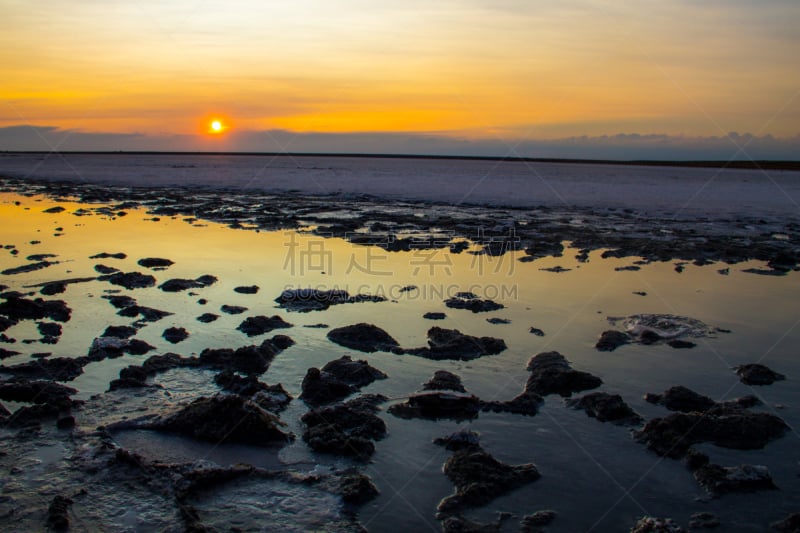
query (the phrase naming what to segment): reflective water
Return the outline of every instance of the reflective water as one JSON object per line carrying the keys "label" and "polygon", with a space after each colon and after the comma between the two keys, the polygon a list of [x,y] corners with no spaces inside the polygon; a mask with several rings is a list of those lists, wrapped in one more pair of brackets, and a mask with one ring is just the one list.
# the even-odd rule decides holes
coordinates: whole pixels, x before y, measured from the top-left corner
{"label": "reflective water", "polygon": [[[65,300],[73,311],[58,345],[22,342],[41,338],[32,321],[25,321],[4,332],[19,342],[0,345],[22,353],[2,361],[5,366],[29,361],[36,352],[52,352],[52,356],[82,356],[108,325],[130,324],[102,296],[113,290],[136,298],[139,304],[171,312],[170,316],[141,328],[136,336],[157,348],[150,354],[172,352],[190,356],[210,347],[235,347],[261,342],[235,329],[246,316],[278,314],[295,326],[285,331],[298,343],[278,356],[261,380],[281,384],[296,398],[306,370],[347,354],[366,360],[390,376],[361,390],[384,394],[396,401],[419,389],[436,370],[447,369],[461,376],[467,389],[485,400],[512,398],[521,390],[528,376],[524,366],[533,354],[554,349],[562,353],[578,368],[603,378],[601,390],[618,394],[647,420],[668,412],[643,400],[643,394],[682,384],[719,401],[753,393],[793,428],[800,424],[800,389],[794,384],[800,373],[800,276],[768,277],[742,272],[761,263],[732,265],[727,276],[717,271],[727,265],[688,266],[679,274],[672,263],[646,263],[637,271],[619,271],[614,268],[633,265],[633,259],[601,259],[599,249],[583,264],[574,258],[578,251],[569,247],[562,256],[521,263],[515,251],[498,257],[434,250],[396,252],[298,232],[259,232],[164,216],[155,222],[144,210],[127,210],[125,216],[73,215],[87,205],[5,194],[0,195],[0,244],[16,246],[0,251],[0,270],[25,265],[30,254],[53,253],[58,264],[28,273],[0,276],[0,283],[20,292],[39,290],[32,285],[56,280],[96,276],[95,264],[153,274],[159,281],[212,274],[220,280],[210,287],[169,294],[154,287],[129,291],[102,281],[69,284],[65,293],[48,298]],[[797,509],[800,494],[796,431],[760,450],[743,452],[702,445],[713,461],[725,465],[748,463],[768,465],[780,491],[709,499],[679,461],[660,458],[632,440],[627,429],[597,421],[566,407],[560,397],[549,396],[537,417],[482,412],[473,422],[402,420],[381,412],[389,431],[365,469],[382,493],[360,511],[360,520],[369,531],[440,530],[434,511],[439,500],[454,490],[440,469],[449,454],[431,441],[464,426],[481,433],[484,448],[504,463],[537,463],[543,478],[467,514],[488,522],[501,510],[521,516],[547,507],[560,512],[549,531],[627,530],[639,515],[669,516],[686,525],[690,513],[709,510],[721,516],[726,531],[755,531]],[[500,354],[468,362],[432,361],[409,355],[355,353],[326,340],[327,329],[302,327],[323,323],[332,328],[361,322],[370,322],[388,331],[405,348],[424,346],[429,327],[455,328],[470,335],[502,337],[509,348]],[[731,332],[697,340],[694,349],[677,350],[664,345],[626,345],[611,353],[593,349],[600,332],[613,328],[607,319],[643,313],[676,314]],[[209,450],[190,442],[153,435],[130,434],[119,439],[122,445],[170,458],[204,458],[220,463],[246,461],[266,466],[281,464],[306,472],[318,464],[347,464],[339,459],[313,454],[299,438],[275,457],[251,459],[254,450]],[[319,312],[293,313],[277,308],[274,299],[287,287],[338,288],[388,297],[386,302],[337,305]],[[142,362],[147,356],[125,356],[87,365],[85,373],[70,383],[84,400],[105,392],[122,367]],[[181,370],[156,376],[174,403],[217,390],[209,372]],[[263,520],[280,522],[307,506],[320,507],[307,524],[312,529],[331,503],[328,493],[298,495],[273,488],[266,492],[284,514],[277,518],[264,510]],[[741,385],[730,367],[759,361],[788,377],[766,388]],[[502,303],[506,308],[486,314],[446,308],[443,301],[462,290]],[[237,500],[236,486],[220,495],[208,494],[201,504],[219,514],[236,505],[266,506],[266,501]],[[307,408],[297,400],[280,416],[298,436],[303,432],[299,419]],[[176,263],[164,271],[151,271],[136,264],[143,257],[166,257]],[[173,346],[160,334],[170,326],[186,327],[191,337]],[[147,529],[146,518],[120,516],[116,521]],[[126,252],[127,259],[88,259],[99,252]],[[222,304],[248,307],[242,316],[220,312]],[[220,315],[217,321],[204,325],[195,318],[206,311]],[[240,285],[259,285],[255,296],[233,292]],[[445,312],[448,318],[435,322],[422,318],[429,311]],[[490,324],[488,317],[508,318],[511,324]],[[42,212],[57,204],[67,210],[56,214]],[[82,419],[78,411],[78,424],[87,427],[98,420]],[[557,265],[571,270],[559,273],[543,270]],[[507,531],[516,530],[517,520],[506,522]],[[531,326],[543,330],[544,336],[530,334]],[[40,461],[51,461],[42,449]]]}

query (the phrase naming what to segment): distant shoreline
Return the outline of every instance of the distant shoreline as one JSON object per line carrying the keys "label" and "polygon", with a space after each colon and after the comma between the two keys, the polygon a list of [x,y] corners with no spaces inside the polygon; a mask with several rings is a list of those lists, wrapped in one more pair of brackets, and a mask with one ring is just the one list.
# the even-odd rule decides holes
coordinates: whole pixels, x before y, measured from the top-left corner
{"label": "distant shoreline", "polygon": [[800,170],[800,161],[782,160],[729,161],[713,160],[630,160],[551,158],[498,156],[436,155],[404,154],[325,153],[257,152],[197,152],[173,151],[0,151],[0,155],[29,155],[36,154],[49,155],[119,155],[123,156],[136,155],[169,156],[246,156],[308,158],[315,157],[335,158],[435,160],[494,161],[502,162],[604,165],[703,168],[762,170],[780,170],[795,171]]}

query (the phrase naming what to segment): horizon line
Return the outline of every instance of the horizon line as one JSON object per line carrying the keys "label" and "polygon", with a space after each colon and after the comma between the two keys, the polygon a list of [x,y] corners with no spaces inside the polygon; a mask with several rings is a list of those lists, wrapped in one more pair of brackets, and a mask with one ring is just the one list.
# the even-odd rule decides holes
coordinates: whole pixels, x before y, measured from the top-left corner
{"label": "horizon line", "polygon": [[203,156],[248,156],[271,157],[293,157],[304,158],[309,157],[395,159],[450,160],[534,163],[580,164],[674,167],[767,170],[800,170],[800,160],[689,160],[611,159],[499,156],[396,153],[294,152],[213,151],[197,151],[97,150],[52,151],[42,150],[0,150],[0,154],[85,155],[150,155],[157,156],[180,155]]}

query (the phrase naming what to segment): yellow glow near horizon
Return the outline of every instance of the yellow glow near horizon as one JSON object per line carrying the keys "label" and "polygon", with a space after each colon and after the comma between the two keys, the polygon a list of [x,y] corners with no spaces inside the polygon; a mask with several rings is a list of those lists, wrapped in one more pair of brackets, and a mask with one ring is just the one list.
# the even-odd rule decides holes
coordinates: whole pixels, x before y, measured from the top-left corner
{"label": "yellow glow near horizon", "polygon": [[[92,132],[191,135],[273,129],[309,132],[415,132],[462,136],[531,136],[540,138],[632,132],[683,135],[719,135],[730,130],[794,137],[800,122],[800,71],[795,60],[800,54],[800,2],[780,1],[765,9],[755,0],[701,4],[690,0],[622,6],[609,0],[577,0],[567,3],[469,0],[431,4],[422,0],[388,0],[384,2],[301,0],[295,3],[240,1],[111,2],[42,0],[34,3],[12,1],[0,18],[0,67],[4,73],[0,96],[0,126],[31,124]],[[207,115],[199,127],[197,121],[209,108],[225,111],[216,128]]]}
{"label": "yellow glow near horizon", "polygon": [[219,133],[223,130],[223,126],[221,122],[217,120],[215,120],[211,122],[210,127],[211,132],[215,133]]}

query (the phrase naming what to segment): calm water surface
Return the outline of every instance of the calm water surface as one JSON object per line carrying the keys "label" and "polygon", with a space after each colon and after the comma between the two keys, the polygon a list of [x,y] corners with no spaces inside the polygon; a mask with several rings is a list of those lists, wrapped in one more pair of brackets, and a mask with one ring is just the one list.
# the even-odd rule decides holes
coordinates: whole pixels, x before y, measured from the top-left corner
{"label": "calm water surface", "polygon": [[[669,413],[642,400],[643,395],[681,384],[720,401],[754,393],[764,401],[763,410],[777,413],[793,428],[800,426],[800,357],[800,278],[795,272],[779,278],[741,272],[751,264],[732,265],[728,276],[717,272],[728,265],[688,266],[679,274],[672,263],[647,263],[638,271],[616,271],[636,259],[602,259],[596,250],[585,264],[574,259],[577,250],[568,247],[563,256],[520,263],[521,251],[497,257],[435,250],[393,252],[302,232],[256,232],[188,219],[163,217],[156,222],[144,210],[129,210],[125,216],[73,215],[83,204],[59,202],[67,210],[56,215],[42,212],[57,203],[43,198],[1,194],[0,203],[0,245],[15,245],[20,254],[0,253],[0,270],[22,265],[29,254],[56,253],[58,264],[30,273],[0,276],[0,283],[23,293],[36,283],[97,275],[93,268],[98,262],[125,271],[149,272],[161,281],[211,274],[220,278],[212,287],[170,294],[153,288],[122,291],[144,305],[174,313],[139,330],[137,337],[157,347],[153,353],[175,352],[188,356],[207,348],[236,347],[260,342],[260,336],[250,339],[234,328],[247,316],[278,314],[295,326],[285,332],[298,343],[277,357],[261,381],[282,384],[296,398],[306,370],[347,354],[364,359],[390,376],[361,390],[384,394],[396,401],[419,389],[438,368],[460,374],[467,390],[486,400],[512,398],[525,386],[527,360],[538,352],[558,350],[578,368],[603,378],[602,392],[618,393],[646,419]],[[670,516],[686,526],[690,513],[708,510],[722,516],[725,531],[761,531],[767,523],[799,510],[800,482],[798,435],[794,430],[762,450],[744,452],[701,445],[713,461],[724,465],[767,464],[780,490],[709,500],[681,462],[660,458],[632,440],[627,428],[604,424],[566,407],[560,397],[549,396],[537,417],[484,413],[472,422],[402,420],[382,411],[389,432],[365,469],[382,493],[360,511],[361,521],[369,531],[440,530],[434,514],[437,503],[454,489],[440,470],[449,453],[430,442],[461,427],[479,431],[484,448],[504,463],[536,463],[543,477],[467,515],[488,522],[501,510],[521,516],[544,508],[560,513],[548,531],[624,531],[641,515]],[[387,353],[361,354],[327,341],[326,330],[301,327],[322,323],[332,328],[367,321],[388,331],[404,348],[426,345],[426,331],[433,326],[455,328],[471,335],[501,337],[508,345],[506,352],[468,362],[431,360]],[[51,298],[66,300],[73,313],[58,344],[2,344],[22,354],[3,360],[4,366],[28,361],[35,352],[52,352],[53,356],[81,356],[108,325],[129,324],[101,295],[120,288],[101,281],[71,284],[65,293]],[[607,354],[593,349],[599,333],[610,328],[607,317],[639,313],[668,313],[692,317],[732,332],[698,340],[694,349],[629,345]],[[311,453],[301,439],[277,453],[238,447],[209,450],[208,446],[150,434],[120,436],[120,444],[172,460],[204,458],[223,464],[243,461],[264,466],[287,465],[300,471],[347,462]],[[273,300],[289,287],[338,288],[387,296],[387,302],[340,305],[321,312],[291,313],[277,308]],[[84,400],[103,392],[124,366],[141,363],[146,356],[127,356],[86,366],[84,374],[70,383]],[[215,392],[212,372],[177,370],[155,377],[177,401]],[[730,367],[759,361],[788,377],[766,388],[741,385]],[[331,504],[323,493],[294,494],[293,487],[274,513],[258,513],[262,520],[280,522],[304,505],[325,507]],[[503,310],[479,314],[444,307],[443,299],[466,290],[506,305]],[[305,406],[297,399],[281,417],[298,436]],[[152,272],[135,263],[142,257],[164,257],[176,262],[168,270]],[[236,506],[236,487],[216,499],[208,495],[203,505],[223,510]],[[185,327],[192,336],[175,346],[165,341],[160,334],[170,326]],[[33,323],[23,322],[5,333],[19,340],[40,338]],[[222,304],[247,306],[248,312],[234,316],[219,312]],[[128,259],[88,259],[99,252],[125,252]],[[195,318],[206,311],[221,315],[215,323],[201,324]],[[256,295],[238,294],[232,290],[239,285],[259,285]],[[446,312],[447,319],[434,322],[421,317],[428,311]],[[511,324],[489,324],[488,317],[508,318]],[[572,270],[560,273],[541,270],[556,265]],[[546,333],[541,338],[528,332],[533,325]],[[507,531],[516,531],[518,519],[507,521]],[[243,495],[242,506],[258,506]]]}

